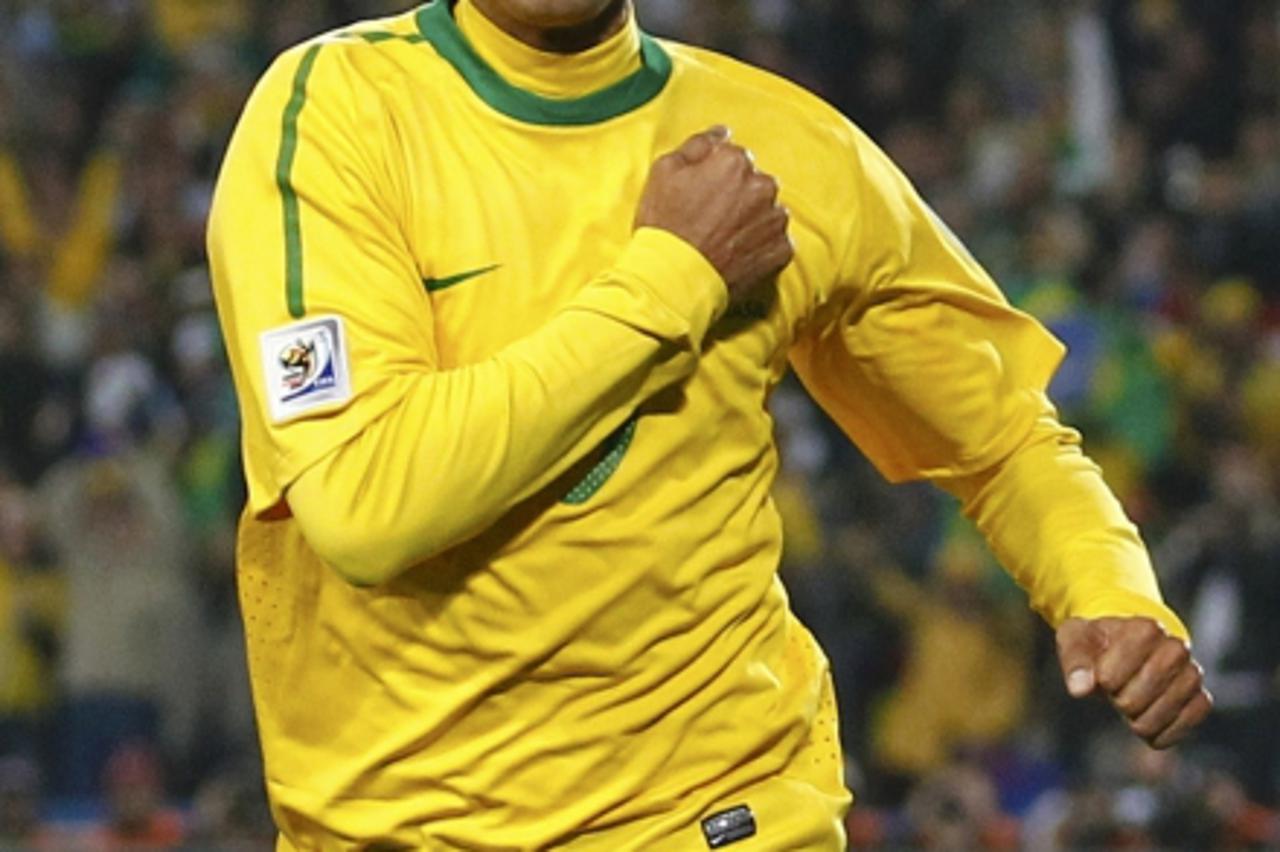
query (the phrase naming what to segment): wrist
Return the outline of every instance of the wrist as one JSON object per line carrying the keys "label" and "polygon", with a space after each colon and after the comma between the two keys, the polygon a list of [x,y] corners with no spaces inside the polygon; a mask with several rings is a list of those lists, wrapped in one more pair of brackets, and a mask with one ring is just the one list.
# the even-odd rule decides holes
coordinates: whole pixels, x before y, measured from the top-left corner
{"label": "wrist", "polygon": [[1089,620],[1105,618],[1148,618],[1156,622],[1170,635],[1185,641],[1190,641],[1189,632],[1177,614],[1160,600],[1125,591],[1119,591],[1092,598],[1073,608],[1068,616]]}
{"label": "wrist", "polygon": [[712,324],[721,316],[728,306],[728,291],[724,280],[718,271],[697,248],[672,232],[654,227],[641,227],[635,231],[631,241],[616,265],[615,271],[641,284],[669,310],[687,320],[692,340],[699,345]]}
{"label": "wrist", "polygon": [[695,247],[668,231],[643,226],[638,229],[612,269],[595,281],[574,300],[577,307],[605,313],[662,339],[684,343],[692,350],[699,351],[709,328],[727,310],[728,290],[718,271]]}

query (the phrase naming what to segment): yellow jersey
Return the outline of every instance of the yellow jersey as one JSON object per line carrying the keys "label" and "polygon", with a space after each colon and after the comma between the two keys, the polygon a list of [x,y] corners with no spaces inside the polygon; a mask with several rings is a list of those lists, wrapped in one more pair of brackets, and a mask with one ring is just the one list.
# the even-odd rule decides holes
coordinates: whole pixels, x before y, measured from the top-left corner
{"label": "yellow jersey", "polygon": [[[1146,613],[1181,631],[1159,595],[1142,544],[1043,393],[1063,350],[1036,322],[1015,310],[878,149],[835,110],[795,86],[718,54],[648,37],[634,23],[580,55],[545,55],[505,35],[466,1],[436,0],[410,13],[328,34],[283,54],[252,94],[219,179],[209,233],[214,288],[242,408],[249,498],[237,548],[240,590],[270,798],[285,848],[541,849],[841,849],[845,792],[826,659],[789,610],[776,570],[783,531],[769,493],[779,464],[766,403],[791,364],[818,400],[890,479],[931,478],[958,495],[1045,616]],[[697,251],[668,232],[632,227],[652,161],[713,124],[725,124],[781,184],[798,256],[772,289],[729,309],[724,283]]]}

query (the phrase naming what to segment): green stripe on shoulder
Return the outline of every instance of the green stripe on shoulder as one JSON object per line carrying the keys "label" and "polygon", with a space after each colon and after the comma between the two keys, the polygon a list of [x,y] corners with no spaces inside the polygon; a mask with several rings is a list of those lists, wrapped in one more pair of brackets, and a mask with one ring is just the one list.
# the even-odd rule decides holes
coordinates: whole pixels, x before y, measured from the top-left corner
{"label": "green stripe on shoulder", "polygon": [[378,44],[389,41],[401,41],[411,44],[420,44],[426,41],[426,37],[418,33],[402,34],[385,31],[362,31],[353,33],[343,33],[344,37],[357,37],[370,44]]}
{"label": "green stripe on shoulder", "polygon": [[285,264],[286,296],[290,315],[296,319],[305,316],[303,253],[299,200],[293,185],[292,174],[298,146],[298,121],[307,101],[307,85],[322,45],[315,44],[307,49],[294,77],[292,93],[284,111],[281,143],[276,174],[278,188],[282,198],[285,238]]}

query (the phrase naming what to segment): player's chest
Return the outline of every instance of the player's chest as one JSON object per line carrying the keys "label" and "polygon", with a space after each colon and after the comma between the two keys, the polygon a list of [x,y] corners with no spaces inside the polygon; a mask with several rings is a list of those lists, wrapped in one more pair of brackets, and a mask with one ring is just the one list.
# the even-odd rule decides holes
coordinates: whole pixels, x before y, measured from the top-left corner
{"label": "player's chest", "polygon": [[[431,300],[435,335],[443,367],[478,362],[537,329],[593,279],[608,272],[631,238],[636,209],[661,141],[642,131],[628,135],[602,134],[596,139],[581,135],[562,138],[546,132],[525,140],[514,134],[456,134],[421,150],[410,169],[416,208],[409,224],[408,237]],[[773,370],[786,347],[788,322],[778,300],[765,293],[734,308],[713,332],[726,347],[720,355],[746,369]]]}

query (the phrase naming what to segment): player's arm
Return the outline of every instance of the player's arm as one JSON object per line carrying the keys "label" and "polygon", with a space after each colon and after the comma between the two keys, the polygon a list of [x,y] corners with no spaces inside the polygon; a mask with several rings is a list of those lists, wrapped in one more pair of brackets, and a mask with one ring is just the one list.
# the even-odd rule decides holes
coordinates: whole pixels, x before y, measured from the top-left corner
{"label": "player's arm", "polygon": [[1188,633],[1176,615],[1162,602],[1147,551],[1138,532],[1104,482],[1097,466],[1080,451],[1078,434],[1059,425],[1049,411],[1039,419],[1023,443],[1002,462],[981,473],[942,480],[940,484],[961,500],[965,511],[984,532],[1003,563],[1009,566],[1056,629],[1059,656],[1068,690],[1078,699],[1098,690],[1108,695],[1137,733],[1156,746],[1171,745],[1188,732],[1209,710],[1212,702],[1203,687],[1203,672],[1191,657]]}
{"label": "player's arm", "polygon": [[904,177],[872,143],[855,132],[852,140],[859,166],[851,185],[852,236],[841,276],[845,284],[797,347],[792,360],[809,389],[888,478],[897,481],[927,477],[959,498],[1003,563],[1029,595],[1033,605],[1057,630],[1069,687],[1078,696],[1102,687],[1143,737],[1160,746],[1177,739],[1209,709],[1199,669],[1189,657],[1185,627],[1162,601],[1145,547],[1094,464],[1081,452],[1078,435],[1060,424],[1045,391],[1064,350],[1036,321],[1010,307],[991,279],[917,195]]}
{"label": "player's arm", "polygon": [[[408,205],[389,154],[370,144],[388,118],[368,96],[354,97],[337,58],[311,48],[282,60],[255,93],[224,164],[210,229],[211,261],[245,417],[260,419],[247,433],[251,452],[271,458],[270,470],[256,483],[251,475],[251,507],[264,514],[286,502],[312,548],[352,583],[377,584],[485,529],[520,501],[544,487],[602,442],[650,395],[692,373],[707,328],[742,282],[775,270],[790,258],[785,236],[746,242],[739,235],[776,217],[776,190],[752,172],[744,154],[715,133],[699,137],[657,164],[633,240],[614,266],[591,281],[541,329],[480,363],[440,370],[435,351],[431,306],[405,233]],[[277,342],[288,346],[295,329],[305,345],[327,333],[310,323],[328,323],[330,337],[346,339],[336,368],[339,392],[300,398],[273,385]]]}
{"label": "player's arm", "polygon": [[405,381],[399,403],[360,434],[302,473],[288,490],[288,501],[311,546],[353,583],[378,584],[490,527],[516,504],[545,487],[597,446],[657,390],[687,378],[695,367],[703,336],[730,296],[788,263],[791,255],[784,214],[776,205],[776,184],[755,173],[744,153],[716,134],[695,137],[681,149],[659,161],[638,212],[636,236],[618,263],[591,283],[544,327],[484,362],[452,370],[422,372]]}

